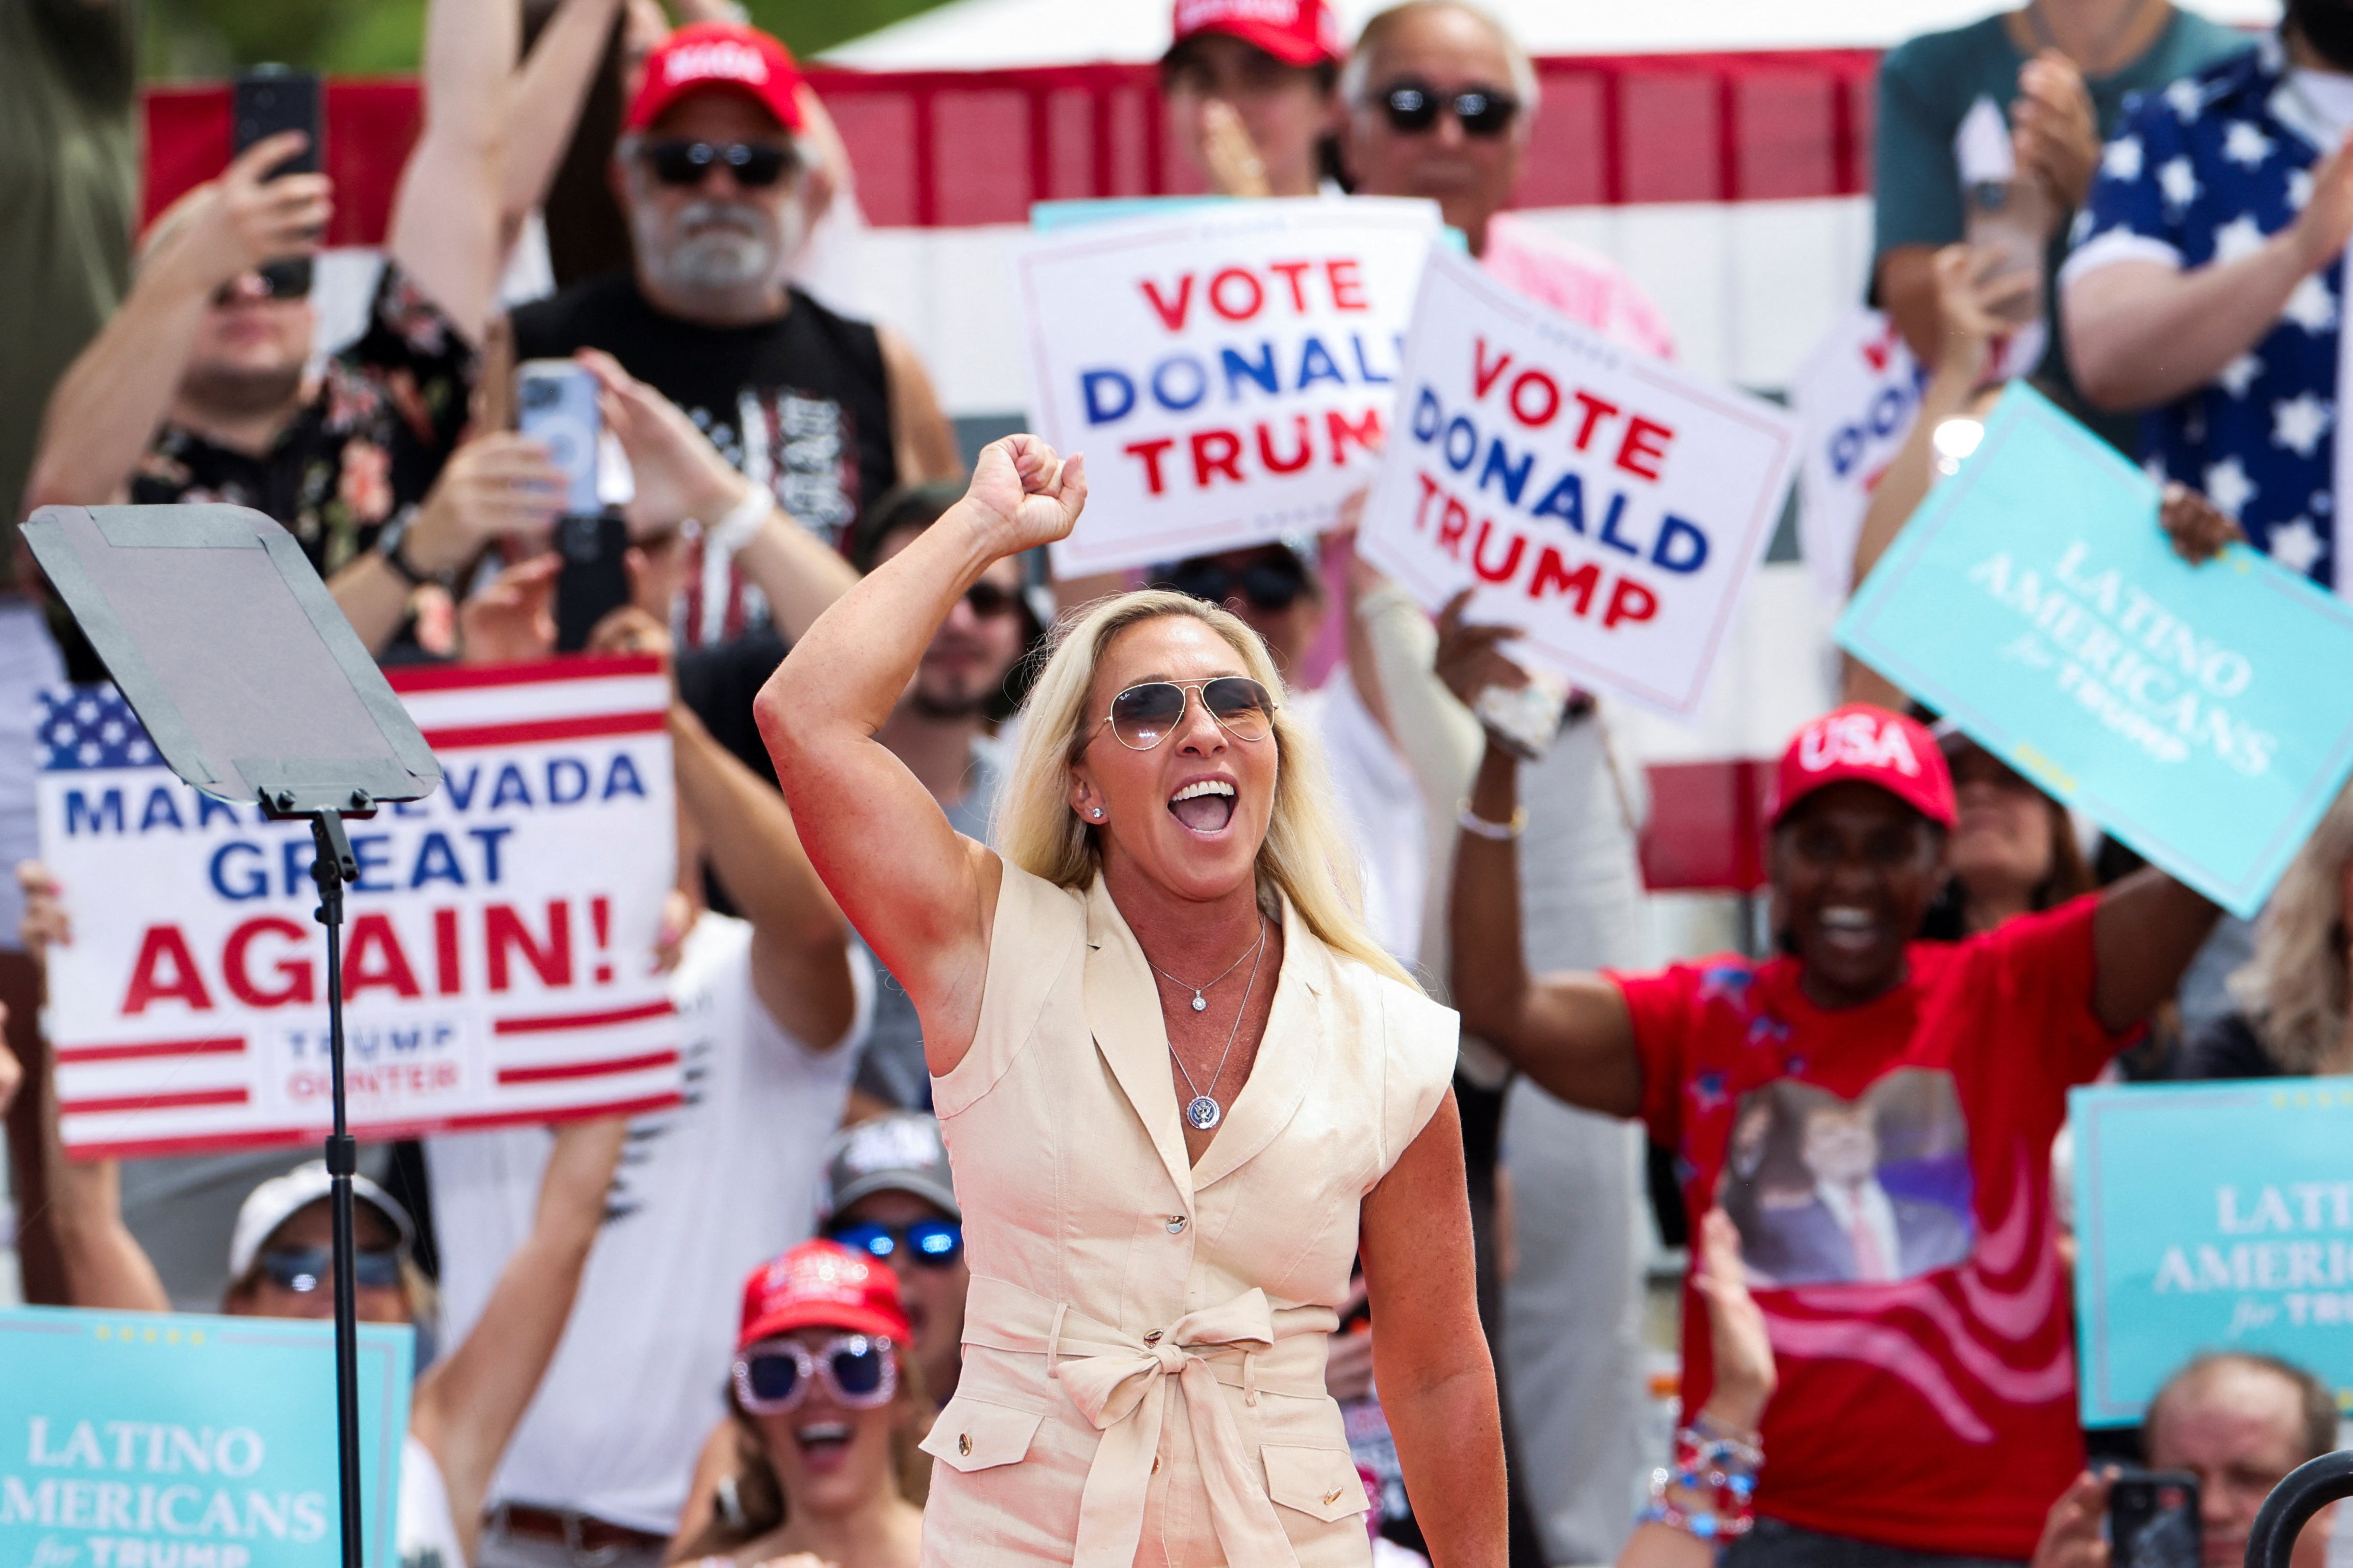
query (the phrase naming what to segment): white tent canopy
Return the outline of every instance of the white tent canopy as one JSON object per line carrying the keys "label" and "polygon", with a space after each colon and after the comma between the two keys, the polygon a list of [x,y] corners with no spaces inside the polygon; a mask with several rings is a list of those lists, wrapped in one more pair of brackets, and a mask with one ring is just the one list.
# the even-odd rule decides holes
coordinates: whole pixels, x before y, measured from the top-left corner
{"label": "white tent canopy", "polygon": [[[1603,4],[1599,0],[1485,0],[1485,6],[1537,56],[1832,47],[1886,47],[1920,32],[1955,26],[1987,14],[1999,0],[1659,0],[1638,5]],[[840,46],[823,56],[827,63],[871,69],[979,69],[1104,61],[1155,60],[1168,45],[1171,7],[1166,0],[954,0],[945,5]],[[2221,22],[2268,26],[2279,17],[2278,0],[2200,0],[2196,8]],[[1340,21],[1350,35],[1388,0],[1335,0]]]}

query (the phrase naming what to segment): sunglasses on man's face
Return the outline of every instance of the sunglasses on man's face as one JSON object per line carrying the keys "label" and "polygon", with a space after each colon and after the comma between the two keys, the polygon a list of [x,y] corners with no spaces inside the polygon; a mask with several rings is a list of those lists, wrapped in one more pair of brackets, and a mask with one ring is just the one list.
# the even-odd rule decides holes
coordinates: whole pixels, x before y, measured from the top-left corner
{"label": "sunglasses on man's face", "polygon": [[1221,605],[1237,597],[1253,608],[1271,613],[1288,609],[1307,589],[1306,580],[1297,569],[1286,563],[1261,561],[1235,571],[1215,562],[1189,562],[1172,569],[1167,579],[1168,587],[1197,599]]}
{"label": "sunglasses on man's face", "polygon": [[1114,698],[1105,722],[1122,745],[1135,751],[1152,751],[1181,725],[1190,695],[1198,690],[1203,708],[1220,727],[1239,741],[1259,742],[1270,735],[1275,705],[1267,689],[1253,679],[1229,676],[1192,682],[1151,681],[1125,689]]}
{"label": "sunglasses on man's face", "polygon": [[[258,1262],[263,1275],[281,1289],[300,1295],[332,1287],[332,1255],[329,1247],[277,1247],[260,1253]],[[353,1269],[356,1288],[364,1289],[398,1289],[401,1281],[398,1249],[361,1249],[354,1254]]]}
{"label": "sunglasses on man's face", "polygon": [[896,1227],[872,1221],[847,1224],[828,1230],[828,1237],[849,1249],[888,1261],[906,1260],[934,1268],[945,1268],[955,1263],[961,1255],[963,1241],[960,1225],[949,1220],[925,1218]]}
{"label": "sunglasses on man's face", "polygon": [[1018,591],[984,579],[974,584],[964,595],[964,600],[977,619],[992,620],[1014,612],[1021,600]]}
{"label": "sunglasses on man's face", "polygon": [[1426,84],[1409,79],[1393,83],[1373,100],[1384,110],[1391,128],[1404,134],[1420,134],[1431,130],[1441,110],[1451,112],[1466,135],[1485,138],[1499,137],[1509,129],[1520,106],[1510,94],[1484,88],[1469,88],[1451,95],[1441,95]]}
{"label": "sunglasses on man's face", "polygon": [[312,265],[307,258],[268,264],[217,286],[210,299],[214,308],[225,308],[242,301],[297,301],[307,298],[312,288]]}
{"label": "sunglasses on man's face", "polygon": [[871,1409],[888,1404],[896,1393],[897,1371],[890,1339],[844,1332],[815,1350],[793,1339],[754,1344],[735,1361],[732,1373],[735,1394],[745,1410],[757,1416],[791,1411],[804,1400],[812,1385],[821,1380],[838,1404],[851,1409]]}
{"label": "sunglasses on man's face", "polygon": [[738,185],[752,189],[774,185],[790,171],[797,161],[791,149],[769,144],[738,142],[722,143],[701,141],[668,140],[645,143],[640,156],[660,183],[681,188],[700,185],[713,169],[724,165]]}

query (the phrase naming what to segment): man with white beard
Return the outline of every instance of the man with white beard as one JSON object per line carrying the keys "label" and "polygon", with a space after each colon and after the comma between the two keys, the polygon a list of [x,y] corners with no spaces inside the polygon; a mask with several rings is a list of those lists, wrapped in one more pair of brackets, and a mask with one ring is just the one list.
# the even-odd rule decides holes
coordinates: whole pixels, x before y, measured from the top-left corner
{"label": "man with white beard", "polygon": [[807,234],[801,188],[818,155],[813,139],[802,135],[804,83],[780,42],[748,26],[706,22],[680,29],[650,55],[615,153],[611,179],[632,227],[635,266],[513,311],[515,353],[524,359],[568,356],[585,346],[603,349],[682,408],[749,483],[733,510],[701,519],[706,564],[684,607],[683,641],[690,647],[732,639],[768,619],[761,596],[728,564],[733,547],[765,521],[769,496],[802,525],[830,543],[864,509],[896,486],[961,475],[957,447],[921,363],[892,331],[839,317],[786,281],[788,265]]}

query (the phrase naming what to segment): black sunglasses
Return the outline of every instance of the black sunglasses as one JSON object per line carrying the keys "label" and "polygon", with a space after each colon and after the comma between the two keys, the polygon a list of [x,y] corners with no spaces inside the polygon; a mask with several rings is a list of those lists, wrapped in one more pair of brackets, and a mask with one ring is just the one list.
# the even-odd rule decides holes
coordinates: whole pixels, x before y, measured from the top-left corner
{"label": "black sunglasses", "polygon": [[700,184],[713,169],[724,163],[739,185],[758,189],[775,184],[794,166],[797,158],[791,149],[759,143],[719,143],[700,141],[667,140],[644,144],[641,155],[659,181],[670,186],[689,187]]}
{"label": "black sunglasses", "polygon": [[[332,1255],[329,1247],[279,1247],[261,1252],[258,1261],[262,1273],[281,1289],[303,1295],[331,1285]],[[353,1258],[354,1284],[361,1289],[397,1289],[401,1283],[398,1249],[360,1249]]]}
{"label": "black sunglasses", "polygon": [[1418,134],[1430,131],[1441,109],[1451,111],[1467,135],[1484,138],[1500,136],[1509,129],[1519,109],[1518,101],[1509,94],[1482,88],[1466,89],[1449,97],[1441,97],[1429,86],[1409,79],[1393,83],[1374,99],[1385,110],[1391,127],[1402,133]]}
{"label": "black sunglasses", "polygon": [[[305,299],[311,291],[313,278],[312,263],[308,258],[266,263],[249,274],[261,284],[258,297],[280,301]],[[248,296],[241,293],[242,276],[217,286],[210,300],[215,308],[225,308]]]}
{"label": "black sunglasses", "polygon": [[849,1249],[888,1261],[904,1248],[910,1261],[934,1268],[946,1268],[962,1255],[963,1238],[960,1225],[945,1219],[919,1219],[901,1227],[871,1221],[841,1225],[828,1230],[828,1238]]}
{"label": "black sunglasses", "polygon": [[1018,591],[984,580],[974,584],[964,595],[965,601],[977,618],[988,621],[1011,613],[1019,605],[1020,596]]}
{"label": "black sunglasses", "polygon": [[1289,608],[1308,588],[1303,573],[1289,563],[1260,561],[1235,572],[1213,561],[1182,563],[1168,573],[1166,586],[1197,599],[1221,605],[1237,596],[1261,611],[1278,612]]}

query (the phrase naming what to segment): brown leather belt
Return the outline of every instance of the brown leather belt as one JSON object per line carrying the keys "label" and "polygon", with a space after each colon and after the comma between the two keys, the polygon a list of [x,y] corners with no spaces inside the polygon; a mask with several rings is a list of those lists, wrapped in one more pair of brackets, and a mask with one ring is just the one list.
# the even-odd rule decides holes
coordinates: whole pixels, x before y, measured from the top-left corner
{"label": "brown leather belt", "polygon": [[514,1536],[557,1542],[578,1553],[599,1553],[638,1549],[662,1550],[668,1538],[583,1514],[520,1504],[505,1504],[492,1511],[492,1525]]}

